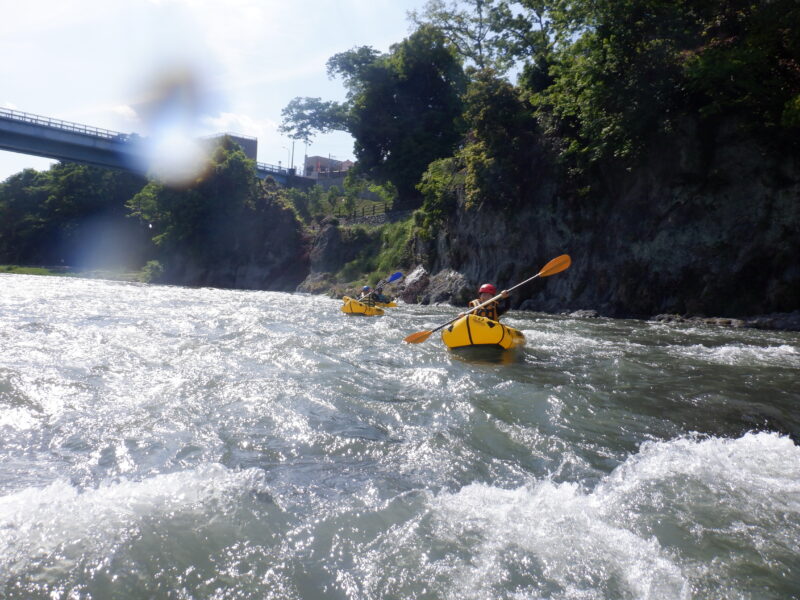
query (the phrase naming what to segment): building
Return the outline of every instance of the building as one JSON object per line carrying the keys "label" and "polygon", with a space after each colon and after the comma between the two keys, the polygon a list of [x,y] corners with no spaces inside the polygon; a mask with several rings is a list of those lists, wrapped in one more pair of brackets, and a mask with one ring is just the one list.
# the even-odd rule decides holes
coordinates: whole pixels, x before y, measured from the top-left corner
{"label": "building", "polygon": [[310,156],[305,158],[304,169],[304,176],[315,179],[320,179],[341,178],[343,179],[349,169],[353,167],[354,163],[348,160],[344,161],[335,160],[330,157],[314,156]]}
{"label": "building", "polygon": [[258,145],[257,138],[233,133],[219,133],[204,138],[212,149],[222,142],[225,137],[229,138],[240,146],[247,157],[252,160],[257,160],[257,149]]}

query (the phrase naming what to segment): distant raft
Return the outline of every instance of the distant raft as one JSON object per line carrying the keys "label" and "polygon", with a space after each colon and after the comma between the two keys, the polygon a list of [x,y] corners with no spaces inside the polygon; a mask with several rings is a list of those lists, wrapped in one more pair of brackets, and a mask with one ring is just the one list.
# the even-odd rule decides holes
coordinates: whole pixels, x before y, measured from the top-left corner
{"label": "distant raft", "polygon": [[496,321],[470,314],[457,320],[442,331],[442,340],[450,349],[486,346],[508,349],[522,347],[525,343],[525,337],[520,331],[504,325]]}
{"label": "distant raft", "polygon": [[384,314],[384,312],[382,308],[375,306],[370,306],[357,300],[347,296],[343,296],[344,303],[340,310],[348,315],[369,316],[380,316]]}

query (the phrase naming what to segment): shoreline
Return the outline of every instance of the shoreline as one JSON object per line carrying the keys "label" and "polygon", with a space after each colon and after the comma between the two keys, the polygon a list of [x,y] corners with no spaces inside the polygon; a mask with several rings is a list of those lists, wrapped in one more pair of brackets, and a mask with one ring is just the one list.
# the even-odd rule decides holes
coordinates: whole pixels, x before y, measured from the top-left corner
{"label": "shoreline", "polygon": [[[627,317],[623,316],[608,317],[593,309],[565,310],[549,314],[581,318],[599,318],[634,319],[665,324],[687,324],[734,328],[743,328],[780,331],[800,331],[800,311],[760,314],[742,317],[710,317],[667,313],[659,314],[650,317],[632,316]],[[65,266],[40,266],[0,265],[0,274],[25,274],[29,275],[71,277],[142,283],[142,270],[97,269],[81,271]],[[330,297],[338,299],[334,288],[310,292],[310,294]],[[296,289],[287,293],[297,293]],[[455,304],[443,303],[456,307]]]}
{"label": "shoreline", "polygon": [[14,265],[2,264],[0,267],[0,274],[12,274],[48,276],[73,277],[91,279],[106,279],[116,281],[122,281],[141,282],[142,270],[98,269],[77,270],[72,267],[64,266],[46,266]]}

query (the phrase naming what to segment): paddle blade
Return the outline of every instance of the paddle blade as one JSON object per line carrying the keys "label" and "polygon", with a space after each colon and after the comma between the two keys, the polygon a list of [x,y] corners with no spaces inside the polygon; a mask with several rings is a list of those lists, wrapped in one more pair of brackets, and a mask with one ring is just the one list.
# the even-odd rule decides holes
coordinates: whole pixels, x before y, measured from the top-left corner
{"label": "paddle blade", "polygon": [[391,283],[403,277],[403,276],[402,272],[396,272],[393,274],[387,279],[386,283]]}
{"label": "paddle blade", "polygon": [[570,256],[565,254],[553,259],[544,266],[538,274],[538,276],[545,277],[564,271],[571,265],[571,260]]}
{"label": "paddle blade", "polygon": [[407,343],[416,344],[424,342],[434,332],[425,330],[427,331],[417,332],[409,335],[403,340]]}

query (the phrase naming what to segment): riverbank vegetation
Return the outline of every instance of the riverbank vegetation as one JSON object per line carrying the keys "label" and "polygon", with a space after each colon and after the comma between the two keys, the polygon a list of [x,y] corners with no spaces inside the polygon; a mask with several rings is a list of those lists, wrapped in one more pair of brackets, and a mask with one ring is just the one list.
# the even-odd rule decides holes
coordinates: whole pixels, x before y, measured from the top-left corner
{"label": "riverbank vegetation", "polygon": [[17,274],[47,276],[54,276],[75,277],[121,281],[131,281],[140,282],[149,281],[144,276],[145,270],[98,269],[88,270],[76,270],[70,267],[50,266],[0,265],[0,274]]}
{"label": "riverbank vegetation", "polygon": [[[442,160],[453,158],[467,205],[488,202],[500,205],[525,201],[537,147],[530,138],[546,134],[552,153],[575,180],[575,190],[598,187],[598,173],[607,168],[634,168],[647,147],[679,128],[684,117],[698,115],[711,125],[723,115],[735,115],[742,126],[763,139],[796,148],[800,118],[800,43],[793,31],[800,22],[800,7],[791,0],[763,2],[708,0],[700,2],[684,0],[520,1],[465,0],[451,5],[438,0],[430,0],[423,11],[410,15],[420,29],[384,54],[365,46],[334,56],[328,62],[329,75],[341,77],[349,93],[342,104],[298,97],[285,108],[283,129],[301,140],[318,131],[343,130],[354,136],[358,170],[397,186],[403,203],[421,207],[420,180],[425,180],[426,212],[441,210],[441,187],[430,183],[442,175]],[[505,76],[513,66],[520,73],[515,86]],[[408,101],[410,85],[415,101]]]}

